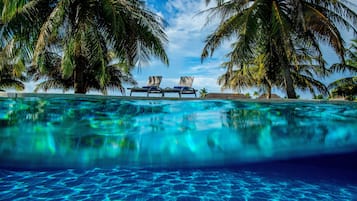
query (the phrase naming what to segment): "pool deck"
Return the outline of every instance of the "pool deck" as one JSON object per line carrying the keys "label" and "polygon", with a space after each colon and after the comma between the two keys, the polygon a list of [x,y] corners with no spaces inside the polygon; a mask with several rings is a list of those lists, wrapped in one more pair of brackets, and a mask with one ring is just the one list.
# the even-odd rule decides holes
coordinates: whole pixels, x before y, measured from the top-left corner
{"label": "pool deck", "polygon": [[302,102],[300,101],[309,102],[335,102],[339,103],[343,102],[348,103],[357,102],[357,101],[350,101],[339,99],[332,99],[328,100],[324,99],[323,100],[313,99],[294,99],[278,98],[264,99],[258,98],[254,99],[247,97],[242,94],[226,93],[210,93],[204,98],[197,97],[192,97],[186,96],[181,98],[179,97],[169,97],[153,96],[149,97],[143,96],[124,96],[103,95],[81,94],[75,94],[53,93],[28,93],[4,92],[0,92],[0,98],[16,98],[31,97],[54,98],[58,97],[59,99],[64,97],[69,98],[86,98],[101,99],[134,100],[178,100],[182,101],[189,100],[229,100],[251,102]]}

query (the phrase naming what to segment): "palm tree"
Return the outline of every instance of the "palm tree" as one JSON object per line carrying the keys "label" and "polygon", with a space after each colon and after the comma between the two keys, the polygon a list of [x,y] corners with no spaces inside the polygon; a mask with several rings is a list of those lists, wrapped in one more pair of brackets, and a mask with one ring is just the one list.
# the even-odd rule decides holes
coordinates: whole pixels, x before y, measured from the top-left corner
{"label": "palm tree", "polygon": [[22,19],[33,24],[32,35],[28,36],[34,43],[28,45],[29,49],[33,50],[33,64],[38,67],[41,73],[45,73],[45,68],[44,63],[46,52],[55,46],[61,54],[60,74],[64,80],[68,79],[73,76],[73,87],[76,93],[86,93],[90,81],[84,73],[89,69],[95,72],[96,79],[100,80],[98,88],[103,88],[109,75],[107,69],[110,65],[111,61],[107,59],[108,52],[114,52],[120,62],[132,68],[140,63],[149,61],[151,56],[158,57],[163,62],[168,65],[168,59],[164,48],[167,38],[164,32],[162,19],[152,12],[145,8],[144,1],[130,0],[123,1],[119,0],[64,0],[22,1],[19,0],[15,1],[4,1],[4,7],[2,19],[6,26],[3,35],[11,35],[10,32],[19,33],[5,38],[9,38],[26,35],[18,31],[21,28],[31,29],[19,19]]}
{"label": "palm tree", "polygon": [[[26,66],[25,65],[31,56],[30,44],[34,41],[29,38],[34,34],[29,28],[30,26],[34,27],[36,24],[32,24],[26,19],[22,16],[11,22],[7,22],[7,17],[11,15],[6,12],[7,8],[12,7],[12,8],[16,7],[16,1],[0,1],[0,11],[2,11],[0,19],[0,34],[1,38],[0,43],[0,90],[9,88],[13,88],[17,90],[24,90],[25,88],[24,82],[28,80],[27,79],[24,74],[26,70]],[[28,26],[23,26],[19,24],[20,21]],[[16,11],[11,14],[15,15]]]}
{"label": "palm tree", "polygon": [[[349,77],[343,78],[335,81],[329,84],[328,88],[332,90],[332,95],[338,95],[342,96],[347,97],[352,100],[356,95],[357,97],[357,76],[351,76]],[[348,61],[347,59],[346,64],[333,64],[332,69],[338,72],[343,72],[348,71],[355,74],[357,73],[357,40],[352,40],[352,42],[351,46],[347,51]]]}
{"label": "palm tree", "polygon": [[[267,95],[267,99],[271,99],[272,89],[273,87],[282,88],[284,84],[284,79],[277,75],[276,77],[272,76],[273,72],[268,73],[266,67],[267,55],[260,54],[248,64],[241,65],[230,62],[223,63],[223,66],[227,69],[226,73],[219,77],[218,80],[223,89],[230,88],[230,89],[239,90],[246,88],[254,87],[258,88]],[[328,95],[328,88],[321,82],[313,78],[316,76],[323,77],[329,74],[329,70],[320,65],[315,65],[315,63],[324,63],[324,61],[315,61],[322,58],[314,58],[310,51],[310,55],[305,54],[309,52],[305,51],[297,53],[298,65],[291,65],[289,69],[291,77],[294,82],[294,87],[303,90],[308,90],[314,95],[316,90],[325,95]]]}
{"label": "palm tree", "polygon": [[199,94],[200,92],[200,97],[203,98],[205,98],[206,97],[208,93],[206,88],[202,88],[201,90],[200,88]]}
{"label": "palm tree", "polygon": [[[115,59],[115,55],[113,53],[108,55],[108,59],[112,61],[106,68],[106,73],[104,82],[102,85],[100,78],[97,74],[98,70],[94,66],[90,68],[88,67],[84,68],[83,74],[87,83],[85,87],[85,91],[93,90],[101,91],[100,92],[106,96],[108,88],[117,88],[121,93],[125,93],[125,90],[123,86],[124,83],[135,85],[136,82],[129,71],[130,68],[124,63],[117,62],[113,61]],[[42,90],[46,91],[49,89],[58,89],[62,88],[64,92],[74,88],[74,77],[73,75],[67,78],[63,78],[61,74],[61,56],[54,52],[46,52],[45,58],[43,65],[46,68],[41,71],[37,68],[35,66],[31,66],[28,71],[28,73],[34,81],[45,80],[36,85],[35,92]]]}
{"label": "palm tree", "polygon": [[[296,98],[295,86],[297,81],[293,77],[292,71],[297,71],[291,68],[298,69],[300,64],[299,56],[300,52],[314,52],[314,57],[319,58],[314,65],[318,65],[324,68],[321,49],[321,41],[329,44],[335,51],[344,64],[344,41],[337,27],[350,28],[356,34],[357,14],[349,8],[349,1],[342,1],[328,0],[324,1],[318,0],[253,0],[248,1],[242,0],[230,0],[228,1],[216,0],[217,6],[209,10],[211,13],[210,19],[220,14],[222,20],[217,29],[207,37],[205,46],[201,56],[202,60],[213,54],[216,49],[226,40],[233,40],[232,47],[232,51],[228,56],[229,61],[234,61],[235,63],[246,64],[258,55],[265,55],[265,68],[267,73],[267,77],[271,82],[276,83],[278,78],[282,78],[284,88],[285,88],[288,98]],[[207,4],[212,0],[206,0]]]}
{"label": "palm tree", "polygon": [[16,73],[17,75],[16,69],[12,68],[10,67],[12,66],[5,66],[7,67],[0,68],[0,91],[4,91],[4,89],[11,88],[13,88],[17,90],[24,90],[25,88],[25,86],[23,82],[25,79],[25,77],[21,75],[22,76],[17,76]]}
{"label": "palm tree", "polygon": [[267,98],[271,97],[272,84],[267,78],[265,70],[263,63],[264,57],[263,55],[259,55],[258,57],[253,60],[248,64],[244,64],[242,65],[231,61],[223,63],[222,66],[227,69],[225,73],[218,78],[218,82],[222,87],[222,89],[228,89],[239,90],[237,91],[243,90],[247,88],[254,87],[260,88],[260,90],[266,92],[268,97]]}
{"label": "palm tree", "polygon": [[14,88],[17,90],[24,90],[25,86],[23,82],[23,81],[27,80],[23,74],[25,70],[25,66],[24,63],[19,57],[16,53],[11,51],[13,49],[12,46],[15,43],[9,43],[5,48],[0,51],[0,91],[4,91],[4,89],[10,88]]}
{"label": "palm tree", "polygon": [[349,100],[353,100],[356,98],[357,94],[357,76],[353,77],[350,77],[337,80],[329,85],[329,88],[333,89],[331,92],[332,96],[342,96]]}

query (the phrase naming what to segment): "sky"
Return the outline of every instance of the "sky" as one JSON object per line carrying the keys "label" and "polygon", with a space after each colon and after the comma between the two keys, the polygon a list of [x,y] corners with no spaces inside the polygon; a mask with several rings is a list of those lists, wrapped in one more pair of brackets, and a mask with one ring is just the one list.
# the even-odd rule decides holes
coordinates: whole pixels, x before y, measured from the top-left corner
{"label": "sky", "polygon": [[[160,86],[164,88],[178,85],[180,76],[194,76],[193,87],[198,90],[205,88],[209,92],[221,92],[232,93],[232,90],[221,91],[220,87],[217,83],[217,78],[226,71],[220,67],[221,63],[225,60],[224,56],[229,50],[229,42],[223,44],[214,54],[211,58],[205,60],[201,63],[200,55],[204,46],[204,41],[207,35],[213,31],[217,24],[214,22],[204,26],[206,22],[206,14],[197,14],[208,8],[204,0],[146,0],[147,6],[154,12],[165,19],[167,23],[165,30],[169,41],[166,45],[166,51],[168,55],[170,64],[169,66],[164,65],[160,60],[152,59],[149,63],[143,64],[132,72],[135,80],[137,80],[139,86],[145,86],[150,75],[161,75],[163,78]],[[330,48],[324,48],[324,53],[329,64],[338,62],[338,58]],[[348,42],[353,38],[351,33],[344,33],[345,41]],[[328,83],[340,77],[340,75],[335,75],[324,81],[324,83]],[[302,98],[311,98],[311,94],[298,92]],[[109,90],[109,95],[122,95],[116,90]],[[274,90],[273,92],[283,97],[285,96],[284,91]],[[253,94],[256,89],[248,89],[240,92]],[[30,83],[26,90],[28,92],[32,92],[34,83]]]}
{"label": "sky", "polygon": [[161,87],[172,87],[179,84],[180,76],[194,76],[193,87],[199,90],[205,88],[210,92],[219,92],[220,88],[217,84],[217,80],[218,76],[224,73],[224,69],[219,67],[223,60],[224,50],[229,47],[221,48],[214,57],[206,60],[202,64],[200,56],[204,45],[205,37],[213,30],[214,24],[203,26],[206,22],[206,16],[198,13],[208,8],[203,0],[147,0],[148,7],[166,20],[167,24],[166,31],[169,41],[166,48],[170,63],[168,67],[163,64],[158,60],[153,60],[146,65],[134,70],[133,74],[140,86],[145,85],[149,75],[163,75]]}

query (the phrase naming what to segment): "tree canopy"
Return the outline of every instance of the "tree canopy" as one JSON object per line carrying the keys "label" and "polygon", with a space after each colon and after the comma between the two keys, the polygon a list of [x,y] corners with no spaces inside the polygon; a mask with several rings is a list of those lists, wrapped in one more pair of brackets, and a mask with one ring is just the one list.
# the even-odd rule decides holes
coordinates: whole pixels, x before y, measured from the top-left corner
{"label": "tree canopy", "polygon": [[[25,0],[14,0],[12,1],[3,1],[1,20],[3,24],[1,34],[3,46],[13,40],[18,44],[15,48],[23,50],[22,55],[27,55],[27,58],[38,71],[37,75],[42,75],[46,77],[53,72],[49,72],[52,68],[47,65],[53,58],[48,56],[58,52],[61,61],[54,71],[61,74],[61,80],[70,80],[76,93],[86,93],[93,80],[100,86],[94,87],[104,92],[104,88],[111,86],[119,79],[119,87],[122,91],[121,82],[132,82],[134,79],[126,77],[131,69],[143,62],[148,62],[152,56],[157,57],[168,66],[169,62],[164,47],[167,42],[167,37],[164,31],[164,21],[157,15],[146,8],[144,1],[130,0],[123,1],[119,0],[37,0],[33,1]],[[108,74],[114,70],[119,71],[114,77]],[[121,65],[112,65],[112,62],[116,63]],[[123,78],[117,77],[123,74]],[[53,84],[53,87],[61,86]]]}
{"label": "tree canopy", "polygon": [[[322,52],[322,44],[327,44],[332,47],[341,60],[341,63],[345,63],[345,50],[343,37],[341,36],[340,28],[351,30],[352,32],[357,33],[357,15],[349,6],[350,2],[330,0],[323,1],[317,0],[252,0],[248,1],[242,0],[230,0],[228,1],[216,0],[216,6],[206,11],[210,13],[209,21],[213,18],[219,17],[221,21],[216,30],[207,37],[205,43],[201,56],[202,60],[212,55],[219,46],[225,41],[231,41],[231,51],[227,55],[228,62],[236,65],[230,65],[237,69],[240,66],[248,65],[256,58],[263,54],[264,60],[260,62],[263,64],[265,71],[265,77],[269,82],[277,84],[284,88],[287,94],[288,98],[297,98],[295,89],[300,87],[307,88],[311,91],[311,87],[325,91],[326,87],[322,86],[321,83],[311,79],[311,75],[315,76],[320,75],[324,76],[328,74]],[[207,4],[212,1],[206,0]]]}

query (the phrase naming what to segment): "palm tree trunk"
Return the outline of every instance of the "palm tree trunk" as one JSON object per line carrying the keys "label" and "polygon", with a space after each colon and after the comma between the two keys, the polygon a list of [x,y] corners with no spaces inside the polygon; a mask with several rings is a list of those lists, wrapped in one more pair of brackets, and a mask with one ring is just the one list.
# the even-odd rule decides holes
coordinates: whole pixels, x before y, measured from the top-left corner
{"label": "palm tree trunk", "polygon": [[74,75],[74,89],[75,93],[84,94],[87,92],[86,87],[86,81],[84,76],[85,64],[84,60],[82,58],[78,57],[77,57],[76,61],[76,65]]}
{"label": "palm tree trunk", "polygon": [[288,98],[291,99],[295,99],[297,98],[294,86],[293,81],[291,77],[290,70],[287,68],[283,68],[284,80],[285,87],[287,95]]}
{"label": "palm tree trunk", "polygon": [[271,96],[272,92],[271,94],[272,88],[270,83],[268,83],[267,86],[267,94],[266,92],[267,96],[267,99],[271,99]]}
{"label": "palm tree trunk", "polygon": [[80,70],[76,69],[75,72],[75,78],[74,87],[75,93],[81,94],[85,94],[86,93],[84,81],[83,83],[83,74]]}

